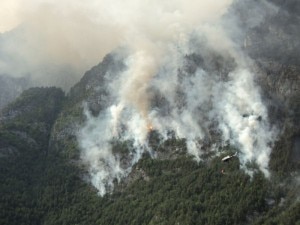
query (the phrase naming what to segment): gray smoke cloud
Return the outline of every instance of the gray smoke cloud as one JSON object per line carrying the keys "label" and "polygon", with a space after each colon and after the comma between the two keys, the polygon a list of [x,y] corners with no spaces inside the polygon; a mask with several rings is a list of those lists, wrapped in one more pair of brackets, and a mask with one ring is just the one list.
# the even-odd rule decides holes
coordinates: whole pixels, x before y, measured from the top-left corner
{"label": "gray smoke cloud", "polygon": [[[133,51],[140,52],[135,56],[147,60],[152,60],[159,57],[161,49],[166,47],[166,42],[174,41],[185,35],[196,24],[198,19],[204,20],[217,18],[220,13],[224,10],[230,1],[222,1],[217,4],[204,1],[205,7],[198,7],[202,4],[195,3],[183,4],[179,1],[171,2],[165,1],[161,2],[155,1],[141,3],[133,0],[124,2],[117,0],[113,1],[103,0],[99,1],[93,0],[82,1],[78,0],[64,0],[59,2],[51,0],[2,0],[0,4],[0,49],[0,73],[17,77],[30,76],[37,85],[54,85],[61,86],[67,89],[75,83],[86,70],[95,65],[107,54],[119,46],[129,45]],[[145,66],[157,67],[149,64],[154,62],[145,62]],[[153,22],[148,18],[154,18],[159,25]],[[178,12],[178,7],[183,10]],[[187,26],[182,26],[183,22]],[[133,70],[142,68],[132,68]]]}
{"label": "gray smoke cloud", "polygon": [[[96,64],[107,54],[121,46],[128,50],[128,55],[125,60],[127,71],[112,75],[108,73],[105,77],[110,103],[97,117],[93,117],[85,107],[87,122],[78,135],[82,161],[88,166],[92,183],[102,195],[112,190],[115,182],[119,181],[129,173],[132,167],[142,156],[145,151],[155,156],[155,151],[149,147],[147,142],[149,131],[155,129],[166,141],[169,131],[174,131],[177,138],[186,138],[188,152],[199,161],[203,153],[200,149],[205,141],[211,138],[210,130],[214,130],[220,134],[222,138],[220,145],[229,143],[239,149],[239,157],[242,167],[249,173],[253,172],[247,168],[247,163],[255,162],[265,175],[269,176],[268,165],[272,144],[276,136],[276,130],[269,125],[267,110],[255,81],[255,73],[252,67],[252,63],[243,50],[248,44],[244,32],[262,23],[266,17],[277,12],[277,8],[267,1],[254,2],[250,1],[224,0],[215,1],[201,0],[190,2],[182,0],[155,0],[149,1],[127,0],[64,0],[60,1],[46,0],[2,0],[0,4],[0,40],[0,73],[19,77],[30,76],[36,85],[57,85],[67,89],[74,84],[87,69]],[[126,143],[129,157],[125,164],[119,155],[114,152],[114,144],[116,140]]]}
{"label": "gray smoke cloud", "polygon": [[[103,57],[123,42],[123,35],[119,35],[121,29],[101,19],[101,14],[107,10],[104,5],[97,7],[98,1],[90,0],[84,2],[77,0],[72,1],[68,0],[59,1],[47,0],[2,0],[0,4],[0,40],[0,73],[16,77],[31,77],[33,85],[49,86],[54,85],[61,87],[67,90],[78,81],[84,72],[101,61]],[[100,1],[99,4],[105,3]]]}
{"label": "gray smoke cloud", "polygon": [[[128,55],[125,61],[127,70],[115,75],[112,80],[110,74],[106,74],[105,78],[109,91],[110,104],[96,117],[91,116],[85,107],[87,122],[78,135],[78,141],[82,152],[81,157],[84,163],[88,166],[92,183],[99,191],[100,196],[111,191],[115,182],[119,181],[129,173],[132,167],[142,156],[144,152],[148,152],[155,157],[155,149],[149,148],[147,139],[150,131],[154,129],[166,140],[170,131],[174,131],[177,138],[186,138],[188,153],[192,155],[199,161],[203,153],[200,148],[209,136],[212,129],[220,133],[222,140],[220,146],[229,143],[239,149],[239,158],[242,166],[250,175],[253,171],[247,168],[247,163],[256,163],[265,176],[269,177],[268,163],[272,145],[276,137],[276,130],[270,126],[266,107],[262,99],[259,88],[255,83],[255,72],[251,69],[252,62],[242,50],[241,45],[233,39],[240,36],[235,19],[228,14],[234,1],[224,0],[215,2],[205,1],[188,2],[181,0],[171,1],[154,1],[140,2],[135,0],[123,1],[96,1],[94,6],[101,11],[101,21],[114,28],[118,28],[122,40],[119,44],[128,48]],[[129,156],[125,164],[122,160],[120,154],[114,152],[114,140],[122,142],[130,141],[127,151]],[[261,19],[253,19],[252,23],[259,23]]]}

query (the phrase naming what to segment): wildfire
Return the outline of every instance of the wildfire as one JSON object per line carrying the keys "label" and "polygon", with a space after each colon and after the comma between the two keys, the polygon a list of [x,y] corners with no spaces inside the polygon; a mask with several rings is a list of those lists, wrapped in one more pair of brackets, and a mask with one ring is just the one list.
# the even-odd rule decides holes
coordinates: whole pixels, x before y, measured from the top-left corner
{"label": "wildfire", "polygon": [[148,130],[149,132],[153,130],[153,126],[151,125],[152,124],[148,125]]}

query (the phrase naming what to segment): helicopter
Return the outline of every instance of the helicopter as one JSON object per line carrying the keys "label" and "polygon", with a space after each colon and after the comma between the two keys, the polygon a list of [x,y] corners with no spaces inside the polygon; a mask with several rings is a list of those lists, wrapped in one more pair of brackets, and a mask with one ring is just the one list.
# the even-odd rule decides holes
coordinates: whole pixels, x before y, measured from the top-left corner
{"label": "helicopter", "polygon": [[232,155],[228,155],[223,158],[222,159],[223,162],[226,162],[230,160],[234,157],[237,156],[237,152],[234,152],[236,153]]}

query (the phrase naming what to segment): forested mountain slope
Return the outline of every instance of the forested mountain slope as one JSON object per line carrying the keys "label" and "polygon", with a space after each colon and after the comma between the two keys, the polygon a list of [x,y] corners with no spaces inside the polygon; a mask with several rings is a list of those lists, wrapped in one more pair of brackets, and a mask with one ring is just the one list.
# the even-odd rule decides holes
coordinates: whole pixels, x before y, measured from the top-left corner
{"label": "forested mountain slope", "polygon": [[[131,116],[132,111],[124,109],[124,117],[114,135],[107,118],[113,120],[111,115],[116,115],[124,103],[117,105],[124,83],[129,85],[126,79],[119,79],[128,69],[130,62],[126,55],[126,49],[119,49],[109,54],[98,64],[85,73],[81,80],[66,94],[59,88],[30,88],[2,110],[0,116],[0,224],[15,225],[57,225],[76,224],[80,225],[107,224],[170,224],[245,225],[300,224],[300,98],[300,66],[298,57],[299,41],[296,35],[299,31],[299,4],[295,1],[272,0],[278,8],[261,23],[248,27],[246,12],[240,11],[240,26],[244,27],[241,47],[249,56],[250,73],[255,74],[253,83],[248,82],[241,88],[251,92],[247,85],[254,86],[256,103],[264,103],[266,113],[256,114],[253,105],[244,103],[245,113],[238,115],[240,120],[251,125],[266,127],[259,135],[268,137],[269,132],[276,134],[266,145],[271,151],[266,173],[258,163],[266,163],[259,157],[245,162],[241,144],[224,139],[218,124],[222,122],[226,102],[212,100],[215,96],[222,97],[227,94],[234,107],[235,99],[243,103],[243,99],[235,98],[237,89],[232,77],[237,69],[238,60],[228,55],[198,43],[192,45],[199,47],[199,51],[184,55],[180,66],[170,73],[167,67],[158,71],[157,78],[163,75],[178,78],[178,85],[172,87],[176,97],[168,99],[170,83],[174,83],[172,79],[151,81],[153,85],[145,91],[151,112],[149,117],[154,118],[158,115],[162,122],[175,126],[165,134],[159,130],[159,123],[147,124],[147,131],[142,130],[143,124],[137,119],[134,136],[146,133],[141,139],[142,145],[126,132],[131,128],[126,122],[137,118]],[[180,136],[180,128],[193,127],[184,134],[199,131],[189,119],[203,125],[203,137],[191,143],[188,136]],[[129,100],[136,97],[142,82],[138,82],[132,94],[125,91]],[[253,141],[253,153],[261,153],[259,138]],[[195,102],[193,118],[189,117],[187,108]],[[235,10],[243,9],[250,1],[243,1]],[[191,145],[198,150],[198,155],[190,151]],[[86,160],[89,149],[93,154]],[[228,135],[236,136],[233,131],[229,130]],[[197,95],[189,90],[195,88]],[[222,159],[227,156],[231,158],[227,161]],[[105,151],[108,144],[111,151]],[[184,116],[178,118],[176,113]],[[106,135],[113,138],[105,139]]]}
{"label": "forested mountain slope", "polygon": [[[177,223],[184,224],[295,224],[299,223],[299,215],[300,205],[297,199],[299,195],[297,180],[291,173],[298,171],[297,165],[298,161],[294,164],[290,161],[288,149],[282,142],[277,143],[278,152],[273,154],[271,162],[274,173],[271,180],[267,180],[260,172],[251,178],[240,169],[238,157],[226,163],[220,160],[226,153],[234,153],[236,149],[225,148],[222,155],[212,158],[208,157],[205,161],[198,163],[186,154],[185,141],[173,138],[158,147],[155,131],[149,136],[150,142],[156,150],[159,157],[154,159],[147,155],[138,163],[134,167],[128,178],[117,184],[113,193],[100,198],[95,191],[85,180],[85,174],[84,167],[80,166],[74,128],[68,129],[72,124],[76,127],[84,120],[83,111],[80,98],[76,98],[71,94],[65,98],[61,90],[54,88],[34,88],[25,92],[14,102],[2,111],[1,122],[1,167],[0,174],[2,182],[1,189],[1,224],[173,224]],[[114,60],[109,56],[100,64],[82,79],[94,79],[107,69],[107,64],[116,65]],[[126,152],[126,145],[116,145],[116,152]],[[285,156],[286,163],[281,166]],[[85,93],[77,91],[76,95]],[[64,129],[59,128],[64,123]],[[85,84],[81,82],[77,86]],[[174,152],[178,148],[182,150]]]}

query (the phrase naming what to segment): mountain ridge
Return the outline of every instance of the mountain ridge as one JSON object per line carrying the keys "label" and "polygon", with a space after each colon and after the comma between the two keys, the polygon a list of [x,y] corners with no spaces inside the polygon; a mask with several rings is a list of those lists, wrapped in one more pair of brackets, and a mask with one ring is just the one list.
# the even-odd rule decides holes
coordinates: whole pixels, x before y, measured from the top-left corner
{"label": "mountain ridge", "polygon": [[[101,129],[92,130],[102,122],[101,117],[111,111],[110,104],[117,97],[113,94],[121,90],[112,88],[117,76],[128,70],[127,52],[122,49],[109,54],[98,64],[85,73],[81,80],[65,94],[61,89],[53,87],[43,88],[31,88],[25,91],[15,100],[2,109],[0,116],[0,178],[2,182],[0,186],[0,224],[20,225],[109,224],[204,224],[225,225],[240,224],[245,225],[300,224],[299,180],[300,164],[300,128],[299,123],[300,69],[298,60],[294,57],[300,43],[294,36],[297,30],[294,25],[298,25],[297,7],[291,2],[276,0],[279,7],[278,12],[267,18],[265,22],[253,27],[245,27],[245,36],[243,49],[251,56],[246,60],[254,77],[254,83],[258,88],[258,93],[266,107],[268,120],[257,114],[245,113],[241,117],[254,125],[269,122],[268,126],[276,128],[277,139],[267,145],[272,147],[269,164],[270,178],[266,177],[254,160],[243,164],[240,154],[224,163],[222,158],[240,151],[239,146],[222,140],[222,134],[218,129],[218,120],[207,121],[214,116],[207,114],[200,118],[200,122],[206,123],[203,139],[194,142],[201,153],[198,159],[188,151],[188,137],[179,137],[171,128],[165,136],[149,123],[144,146],[138,146],[131,137],[122,138],[128,128],[124,125],[120,126],[117,135],[109,141],[110,153],[104,152],[105,142],[92,142],[86,149],[98,148],[97,154],[92,155],[96,165],[101,165],[102,171],[90,166],[84,159],[85,152],[80,144],[80,135],[85,131],[96,131],[87,134],[96,136],[95,141],[106,134],[103,130],[110,128],[107,123],[103,123]],[[237,64],[233,58],[205,48],[200,44],[198,52],[185,55],[183,65],[176,70],[180,85],[187,78],[194,78],[199,71],[209,78],[208,74],[216,75],[211,81],[229,82],[231,72],[236,70]],[[164,118],[170,115],[171,107],[167,97],[154,88],[150,89],[150,106]],[[187,99],[183,90],[177,88],[175,99],[181,113],[187,104]],[[211,99],[202,101],[203,112],[210,112],[212,106]],[[285,28],[279,19],[292,20],[291,26]],[[109,160],[105,162],[98,154],[106,156]],[[165,72],[163,68],[156,76],[161,76]],[[100,180],[92,180],[95,173]],[[96,184],[103,184],[100,189]],[[189,84],[195,85],[191,79]],[[293,37],[293,42],[287,42]],[[118,109],[115,104],[113,109]]]}

